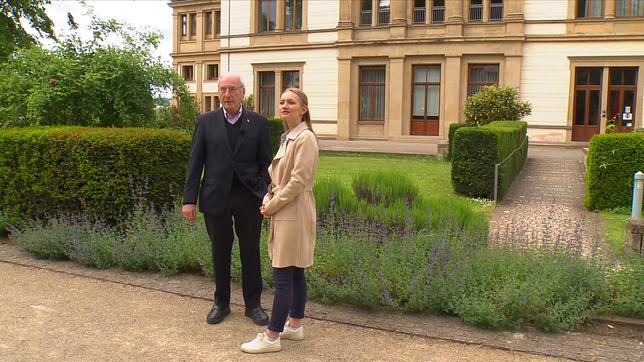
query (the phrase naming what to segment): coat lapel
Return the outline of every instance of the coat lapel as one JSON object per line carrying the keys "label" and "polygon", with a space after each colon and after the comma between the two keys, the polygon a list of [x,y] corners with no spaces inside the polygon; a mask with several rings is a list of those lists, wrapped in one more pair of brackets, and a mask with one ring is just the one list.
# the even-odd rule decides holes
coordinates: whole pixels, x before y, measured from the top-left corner
{"label": "coat lapel", "polygon": [[305,122],[301,122],[300,124],[289,132],[286,139],[280,146],[273,160],[272,165],[277,161],[285,156],[287,151],[288,143],[296,139],[299,134],[304,130],[308,129]]}

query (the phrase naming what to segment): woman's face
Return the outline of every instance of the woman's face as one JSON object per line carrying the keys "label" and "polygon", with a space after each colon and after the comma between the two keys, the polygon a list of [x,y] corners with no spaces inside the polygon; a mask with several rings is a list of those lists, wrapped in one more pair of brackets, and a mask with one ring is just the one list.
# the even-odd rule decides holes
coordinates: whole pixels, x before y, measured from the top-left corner
{"label": "woman's face", "polygon": [[280,101],[280,112],[281,118],[289,125],[289,129],[298,124],[302,121],[302,116],[307,112],[307,108],[302,104],[301,99],[297,95],[289,91],[287,91],[282,94]]}

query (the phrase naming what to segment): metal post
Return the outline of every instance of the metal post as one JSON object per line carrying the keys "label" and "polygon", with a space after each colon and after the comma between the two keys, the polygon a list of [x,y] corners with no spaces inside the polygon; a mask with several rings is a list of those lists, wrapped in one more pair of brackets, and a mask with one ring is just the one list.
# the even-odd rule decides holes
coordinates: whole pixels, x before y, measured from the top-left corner
{"label": "metal post", "polygon": [[644,173],[638,171],[634,176],[633,189],[632,210],[631,219],[639,220],[641,218],[642,208],[642,201],[644,189]]}
{"label": "metal post", "polygon": [[494,200],[495,204],[497,202],[498,184],[498,178],[499,168],[499,164],[495,164],[494,186]]}

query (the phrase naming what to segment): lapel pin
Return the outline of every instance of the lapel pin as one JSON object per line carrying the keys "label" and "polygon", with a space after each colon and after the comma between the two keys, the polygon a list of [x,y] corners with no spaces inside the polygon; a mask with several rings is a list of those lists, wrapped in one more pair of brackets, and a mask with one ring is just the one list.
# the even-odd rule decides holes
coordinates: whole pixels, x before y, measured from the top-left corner
{"label": "lapel pin", "polygon": [[245,120],[248,122],[246,123],[250,123],[250,120],[249,119]]}

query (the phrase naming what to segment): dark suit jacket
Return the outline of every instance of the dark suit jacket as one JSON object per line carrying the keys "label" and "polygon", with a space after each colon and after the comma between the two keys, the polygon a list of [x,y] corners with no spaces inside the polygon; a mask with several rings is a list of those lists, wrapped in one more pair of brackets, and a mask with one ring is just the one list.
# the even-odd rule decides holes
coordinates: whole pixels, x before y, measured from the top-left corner
{"label": "dark suit jacket", "polygon": [[228,137],[223,109],[223,108],[201,115],[197,118],[193,137],[188,172],[184,190],[184,204],[196,204],[199,198],[199,209],[202,213],[215,214],[224,211],[231,189],[234,172],[246,188],[261,200],[267,192],[267,186],[270,182],[270,177],[267,170],[272,160],[272,155],[268,124],[264,117],[254,112],[244,109],[238,122],[242,122],[238,140],[235,148],[231,149]]}

